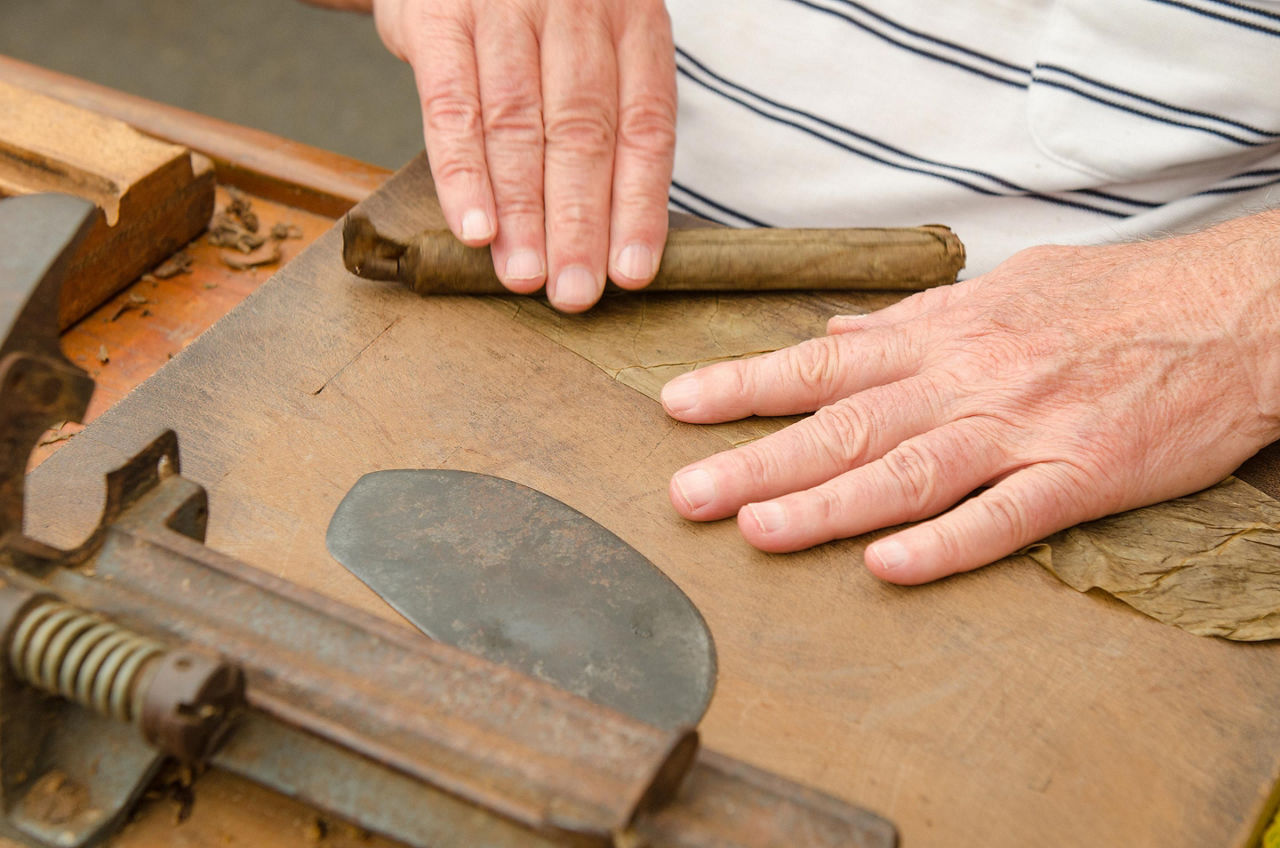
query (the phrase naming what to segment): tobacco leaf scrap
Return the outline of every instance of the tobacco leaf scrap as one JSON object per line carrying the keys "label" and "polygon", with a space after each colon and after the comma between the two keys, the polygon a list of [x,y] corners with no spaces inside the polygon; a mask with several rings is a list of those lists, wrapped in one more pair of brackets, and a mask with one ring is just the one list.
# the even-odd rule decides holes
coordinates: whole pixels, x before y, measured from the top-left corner
{"label": "tobacco leaf scrap", "polygon": [[194,258],[184,250],[175,254],[152,270],[151,275],[158,279],[167,279],[190,272],[194,264]]}
{"label": "tobacco leaf scrap", "polygon": [[227,250],[219,250],[219,259],[227,266],[237,270],[243,270],[259,266],[278,263],[281,258],[281,250],[279,242],[273,240],[246,254],[242,254]]}
{"label": "tobacco leaf scrap", "polygon": [[1240,641],[1260,641],[1280,638],[1280,503],[1235,477],[1200,493],[1080,525],[1054,535],[1023,552],[1079,592],[1100,588],[1149,616],[1199,635],[1212,635]]}
{"label": "tobacco leaf scrap", "polygon": [[234,186],[229,186],[227,189],[230,200],[226,208],[227,213],[240,221],[247,230],[256,233],[259,228],[259,220],[256,213],[252,209],[252,204],[248,196]]}
{"label": "tobacco leaf scrap", "polygon": [[48,429],[44,438],[38,443],[37,447],[42,447],[70,439],[75,433],[63,433],[63,429],[70,421],[64,420],[57,423]]}
{"label": "tobacco leaf scrap", "polygon": [[[234,188],[228,187],[229,201],[225,207],[214,214],[209,227],[209,243],[226,249],[219,251],[219,259],[227,266],[237,270],[244,270],[255,267],[279,262],[282,256],[280,242],[293,238],[302,238],[303,230],[295,224],[284,222],[276,222],[265,235],[259,232],[261,224],[248,196]],[[238,251],[243,256],[237,256],[234,251]]]}
{"label": "tobacco leaf scrap", "polygon": [[303,237],[304,233],[301,227],[290,222],[285,222],[281,221],[274,224],[271,230],[271,237],[276,240],[299,239]]}
{"label": "tobacco leaf scrap", "polygon": [[247,229],[239,219],[228,214],[222,210],[213,216],[209,226],[209,242],[215,246],[235,249],[247,253],[261,246],[267,239]]}

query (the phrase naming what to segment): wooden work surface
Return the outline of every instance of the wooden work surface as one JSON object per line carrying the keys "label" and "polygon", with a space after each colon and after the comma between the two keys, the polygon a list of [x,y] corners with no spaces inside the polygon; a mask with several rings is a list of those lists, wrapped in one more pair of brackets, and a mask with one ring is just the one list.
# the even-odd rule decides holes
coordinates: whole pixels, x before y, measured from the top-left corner
{"label": "wooden work surface", "polygon": [[[800,554],[773,557],[747,547],[730,521],[698,526],[678,519],[666,500],[667,479],[680,466],[778,425],[774,421],[699,427],[672,422],[652,399],[661,381],[698,363],[780,346],[821,331],[826,315],[882,305],[886,298],[779,296],[701,298],[617,297],[585,316],[561,316],[527,299],[421,299],[390,285],[357,281],[342,270],[339,233],[332,229],[229,315],[32,473],[28,529],[44,540],[67,545],[94,522],[102,476],[167,426],[180,433],[184,474],[210,489],[209,544],[260,568],[390,618],[387,606],[327,555],[323,534],[333,510],[358,476],[376,469],[441,466],[497,474],[550,493],[612,529],[677,582],[703,611],[717,643],[721,679],[701,731],[706,746],[768,768],[884,814],[898,824],[905,846],[1244,846],[1255,831],[1280,768],[1280,644],[1246,645],[1193,636],[1155,622],[1106,597],[1077,594],[1026,560],[1015,560],[929,586],[906,589],[878,583],[861,568],[859,540],[833,544]],[[376,222],[405,233],[440,223],[425,163],[417,160],[362,205]]]}

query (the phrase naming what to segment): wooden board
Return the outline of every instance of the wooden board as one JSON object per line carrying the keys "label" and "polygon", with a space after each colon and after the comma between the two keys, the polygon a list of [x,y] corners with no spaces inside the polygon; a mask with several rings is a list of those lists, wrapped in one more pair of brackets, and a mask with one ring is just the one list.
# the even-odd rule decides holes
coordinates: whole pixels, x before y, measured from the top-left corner
{"label": "wooden board", "polygon": [[98,216],[64,282],[59,313],[60,327],[67,327],[189,241],[206,227],[214,204],[214,175],[212,162],[181,147],[148,138],[123,123],[4,82],[0,80],[0,197],[42,192],[59,192],[81,196],[99,206]]}
{"label": "wooden board", "polygon": [[[148,274],[141,277],[63,333],[61,346],[69,359],[88,372],[97,384],[85,419],[87,424],[121,399],[262,284],[280,266],[276,265],[239,270],[230,268],[218,259],[220,249],[201,236],[182,248],[191,260],[190,271],[163,280]],[[282,263],[288,261],[333,224],[332,219],[258,198],[249,198],[266,231],[278,222],[290,225],[299,236],[281,242]],[[79,422],[65,422],[45,435],[31,457],[31,468],[67,444],[84,426]],[[227,191],[218,189],[218,208],[227,203]]]}
{"label": "wooden board", "polygon": [[[699,362],[778,346],[819,331],[827,314],[868,308],[880,301],[791,296],[693,299],[620,296],[584,317],[559,316],[531,299],[419,299],[388,285],[358,281],[341,270],[339,236],[333,230],[31,475],[29,531],[41,539],[69,545],[93,523],[104,470],[117,464],[166,426],[178,429],[185,474],[211,490],[210,544],[253,565],[390,618],[389,609],[327,555],[323,539],[329,516],[350,486],[366,471],[402,467],[449,467],[499,474],[555,495],[615,531],[674,579],[703,611],[717,643],[721,680],[703,727],[704,744],[878,811],[898,823],[905,846],[1244,846],[1260,823],[1280,768],[1280,645],[1234,645],[1165,627],[1106,597],[1076,594],[1026,560],[1015,560],[926,587],[898,588],[875,582],[860,565],[861,540],[846,541],[796,555],[769,556],[744,545],[731,522],[697,526],[678,519],[665,498],[667,479],[681,465],[778,425],[759,421],[705,428],[673,423],[650,397],[661,379]],[[418,160],[362,205],[376,221],[411,230],[440,223],[424,161]]]}
{"label": "wooden board", "polygon": [[0,55],[0,80],[123,122],[148,135],[201,152],[214,162],[219,184],[236,186],[257,196],[335,218],[369,194],[390,175],[385,169],[259,130],[248,128],[103,86]]}

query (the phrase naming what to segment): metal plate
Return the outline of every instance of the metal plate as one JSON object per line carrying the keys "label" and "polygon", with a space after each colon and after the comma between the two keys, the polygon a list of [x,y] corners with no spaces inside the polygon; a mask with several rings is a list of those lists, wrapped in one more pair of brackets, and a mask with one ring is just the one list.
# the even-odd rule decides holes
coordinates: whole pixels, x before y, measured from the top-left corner
{"label": "metal plate", "polygon": [[451,470],[394,470],[370,473],[361,478],[339,505],[328,529],[327,544],[333,556],[427,635],[543,680],[655,726],[668,729],[697,724],[708,705],[715,681],[715,654],[710,634],[699,612],[678,587],[633,548],[591,519],[545,494],[507,480],[476,473]]}

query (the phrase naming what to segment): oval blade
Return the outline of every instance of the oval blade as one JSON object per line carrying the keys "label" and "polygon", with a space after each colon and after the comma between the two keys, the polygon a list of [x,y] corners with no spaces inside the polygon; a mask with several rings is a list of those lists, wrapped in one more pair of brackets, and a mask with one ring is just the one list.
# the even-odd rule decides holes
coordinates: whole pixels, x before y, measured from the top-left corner
{"label": "oval blade", "polygon": [[334,557],[428,636],[546,681],[660,728],[695,726],[707,707],[715,682],[715,654],[711,636],[698,610],[677,586],[642,555],[595,521],[546,494],[502,478],[466,471],[406,469],[368,473],[358,481],[335,511],[325,540]]}

